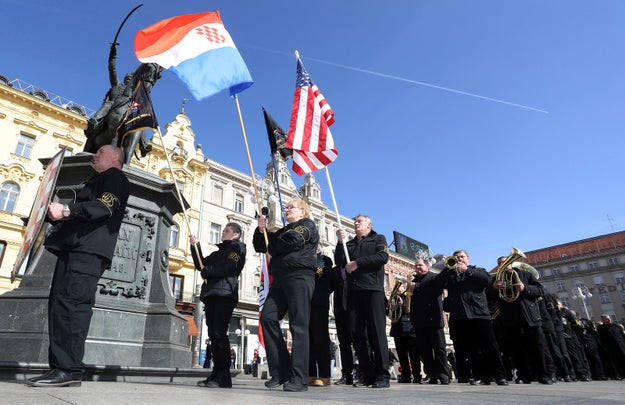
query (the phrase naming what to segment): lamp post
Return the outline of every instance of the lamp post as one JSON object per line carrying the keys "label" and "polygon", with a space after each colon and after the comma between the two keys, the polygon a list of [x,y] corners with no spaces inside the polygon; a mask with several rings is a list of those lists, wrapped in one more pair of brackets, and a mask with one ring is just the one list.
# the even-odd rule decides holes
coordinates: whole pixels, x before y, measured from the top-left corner
{"label": "lamp post", "polygon": [[[264,178],[257,174],[254,175],[257,187],[259,191],[261,203],[262,207],[265,203],[272,204],[276,201],[275,188],[272,180],[268,178]],[[250,185],[249,191],[251,196],[251,200],[254,204],[257,202],[254,187]]]}
{"label": "lamp post", "polygon": [[236,361],[234,366],[239,369],[243,369],[243,365],[246,364],[244,357],[245,351],[245,338],[249,337],[250,331],[247,329],[243,330],[239,328],[235,329],[235,333],[240,340],[240,345],[237,351],[238,364],[240,364],[240,367],[237,367]]}
{"label": "lamp post", "polygon": [[584,311],[585,311],[586,319],[590,319],[587,307],[586,300],[587,298],[591,298],[593,296],[592,295],[587,287],[582,285],[583,286],[578,286],[572,289],[572,299],[576,299],[580,298],[583,305]]}

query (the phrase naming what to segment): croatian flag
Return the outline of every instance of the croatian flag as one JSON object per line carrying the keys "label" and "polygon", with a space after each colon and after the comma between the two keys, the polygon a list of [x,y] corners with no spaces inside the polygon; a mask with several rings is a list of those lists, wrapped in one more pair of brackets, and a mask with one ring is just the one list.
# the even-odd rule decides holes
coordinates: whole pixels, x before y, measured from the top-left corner
{"label": "croatian flag", "polygon": [[220,18],[219,12],[205,12],[207,13],[183,15],[166,19],[140,31],[136,35],[134,45],[136,57],[143,63],[155,63],[173,72],[185,83],[195,98],[201,100],[228,88],[232,97],[251,86],[253,81],[245,63]]}

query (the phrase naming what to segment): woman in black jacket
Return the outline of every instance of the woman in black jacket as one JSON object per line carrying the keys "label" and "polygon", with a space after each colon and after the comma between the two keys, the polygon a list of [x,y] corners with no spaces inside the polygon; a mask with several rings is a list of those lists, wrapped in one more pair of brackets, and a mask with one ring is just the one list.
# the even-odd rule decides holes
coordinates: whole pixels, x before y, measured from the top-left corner
{"label": "woman in black jacket", "polygon": [[[299,199],[293,199],[286,204],[286,226],[274,232],[267,231],[267,219],[262,215],[258,220],[258,227],[255,231],[253,240],[255,251],[266,253],[269,264],[268,270],[273,278],[260,318],[271,379],[265,382],[266,387],[274,388],[282,384],[285,391],[307,391],[309,364],[309,324],[311,308],[311,300],[315,284],[315,273],[317,266],[317,256],[316,252],[319,236],[314,222],[309,218],[310,210],[306,202]],[[290,355],[280,327],[280,322],[287,313],[292,340],[292,347]],[[265,240],[264,232],[267,233],[268,245]]]}
{"label": "woman in black jacket", "polygon": [[192,255],[196,268],[200,270],[204,282],[201,289],[200,298],[204,305],[206,323],[211,344],[214,365],[212,373],[206,380],[199,381],[198,385],[210,388],[230,388],[232,384],[230,372],[230,346],[227,333],[232,313],[238,302],[238,279],[245,263],[246,247],[239,239],[241,235],[241,227],[236,223],[231,222],[225,226],[221,236],[222,242],[217,245],[218,250],[203,258],[195,236],[190,237],[192,248]]}

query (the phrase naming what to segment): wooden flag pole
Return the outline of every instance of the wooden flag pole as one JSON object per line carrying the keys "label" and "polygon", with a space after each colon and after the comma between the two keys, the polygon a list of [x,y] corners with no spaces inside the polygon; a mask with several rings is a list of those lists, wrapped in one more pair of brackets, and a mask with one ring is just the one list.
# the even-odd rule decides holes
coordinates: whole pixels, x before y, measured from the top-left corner
{"label": "wooden flag pole", "polygon": [[[182,195],[177,184],[175,180],[175,176],[173,171],[172,164],[166,149],[162,135],[160,130],[160,126],[156,126],[156,131],[158,136],[166,158],[168,167],[172,177],[172,182],[176,191],[178,199],[181,205],[183,217],[187,226],[189,236],[192,235],[192,232],[189,219],[186,213],[183,200]],[[202,263],[202,258],[197,248],[197,244],[192,244],[193,250],[192,254],[199,258],[199,263]]]}
{"label": "wooden flag pole", "polygon": [[[328,168],[328,166],[325,166],[325,171],[327,180],[331,195],[334,207],[338,225],[340,230],[344,229],[341,222],[339,213],[331,180]],[[349,255],[347,248],[345,239],[343,239],[342,242],[344,252],[347,262],[351,261],[350,260]]]}
{"label": "wooden flag pole", "polygon": [[[245,129],[241,111],[240,106],[237,95],[235,93],[234,98],[236,107],[242,132],[242,134],[246,151],[248,162],[250,169],[251,177],[256,199],[258,214],[262,216],[262,209],[260,196],[257,185],[254,172]],[[263,233],[266,246],[267,248],[269,244],[268,237],[266,227],[263,231]]]}

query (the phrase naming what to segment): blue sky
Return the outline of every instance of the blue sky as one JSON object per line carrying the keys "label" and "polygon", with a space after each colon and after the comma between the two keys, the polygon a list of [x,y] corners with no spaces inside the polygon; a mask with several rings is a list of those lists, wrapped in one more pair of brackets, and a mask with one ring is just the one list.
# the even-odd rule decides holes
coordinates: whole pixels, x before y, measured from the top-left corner
{"label": "blue sky", "polygon": [[[340,156],[329,168],[340,213],[349,216],[364,212],[373,218],[374,228],[391,242],[394,229],[429,245],[434,253],[451,254],[455,249],[466,248],[473,263],[491,269],[499,255],[507,255],[513,246],[526,251],[621,230],[625,227],[622,176],[625,124],[625,2],[614,0],[591,1],[571,0],[477,0],[317,1],[305,5],[291,1],[146,1],[127,21],[120,35],[118,70],[120,77],[138,66],[133,50],[134,33],[162,19],[181,14],[219,10],[256,83],[239,96],[255,172],[262,173],[270,158],[261,109],[264,105],[285,130],[288,126],[295,79],[295,49],[333,109],[337,122],[331,127]],[[35,0],[0,0],[3,16],[3,54],[0,73],[12,80],[17,78],[96,110],[109,86],[106,65],[109,45],[121,20],[140,2],[123,1],[91,2]],[[161,127],[175,118],[185,97],[190,99],[184,108],[206,156],[246,173],[250,173],[235,106],[227,91],[197,103],[175,75],[166,71],[153,89],[152,98]],[[316,173],[325,203],[333,209],[323,170]],[[296,185],[304,182],[293,173]]]}

